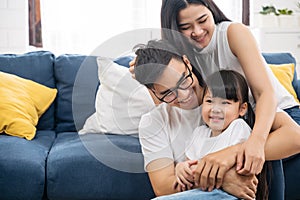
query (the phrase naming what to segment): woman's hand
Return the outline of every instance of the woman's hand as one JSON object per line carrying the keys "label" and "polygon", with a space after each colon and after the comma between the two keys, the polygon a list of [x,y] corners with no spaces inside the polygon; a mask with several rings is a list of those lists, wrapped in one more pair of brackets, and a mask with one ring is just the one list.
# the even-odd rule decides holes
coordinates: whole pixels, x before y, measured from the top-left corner
{"label": "woman's hand", "polygon": [[137,57],[133,58],[134,59],[130,61],[129,64],[130,67],[129,68],[130,74],[131,72],[132,78],[136,79],[135,78],[134,68],[136,63],[136,58]]}
{"label": "woman's hand", "polygon": [[252,134],[248,139],[247,141],[246,141],[241,145],[239,150],[237,154],[237,164],[236,169],[239,174],[244,175],[256,175],[260,173],[263,167],[265,160],[265,155],[264,151],[265,141],[260,137],[256,134],[256,135]]}
{"label": "woman's hand", "polygon": [[247,200],[251,200],[255,199],[255,195],[257,190],[258,181],[255,175],[246,176],[237,174],[235,168],[231,168],[225,175],[224,177],[224,181],[222,187],[223,190],[239,198]]}
{"label": "woman's hand", "polygon": [[181,186],[182,190],[183,191],[191,189],[194,185],[193,173],[191,167],[193,165],[197,164],[198,161],[196,160],[187,160],[189,161],[181,162],[177,163],[175,169],[175,173],[178,184]]}
{"label": "woman's hand", "polygon": [[215,187],[219,189],[222,185],[224,176],[227,171],[235,165],[236,161],[237,151],[240,148],[238,147],[242,144],[239,144],[232,146],[222,150],[209,154],[201,159],[202,160],[198,161],[197,168],[193,171],[194,173],[194,178],[195,186],[201,188],[204,192],[205,190],[212,191]]}

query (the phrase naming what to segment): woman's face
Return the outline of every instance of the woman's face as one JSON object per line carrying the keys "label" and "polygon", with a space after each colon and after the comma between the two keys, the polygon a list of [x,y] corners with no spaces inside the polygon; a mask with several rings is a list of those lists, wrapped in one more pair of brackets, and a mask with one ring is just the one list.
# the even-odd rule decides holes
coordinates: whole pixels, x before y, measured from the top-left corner
{"label": "woman's face", "polygon": [[206,7],[202,5],[193,4],[189,4],[188,7],[180,11],[178,15],[178,28],[181,33],[185,36],[190,39],[192,43],[196,45],[198,48],[202,48],[206,47],[209,43],[212,37],[215,28],[215,24],[213,16],[210,10]]}
{"label": "woman's face", "polygon": [[[171,96],[177,93],[177,98],[173,101],[168,104],[170,105],[179,107],[183,109],[192,109],[202,104],[203,89],[200,85],[195,75],[191,71],[192,67],[187,59],[184,59],[184,63],[182,60],[171,59],[170,63],[168,65],[162,74],[158,79],[154,85],[153,89],[156,95],[161,98],[166,94],[172,91]],[[187,78],[191,72],[193,81],[189,77],[184,81],[186,76]],[[178,86],[187,89],[176,89]]]}

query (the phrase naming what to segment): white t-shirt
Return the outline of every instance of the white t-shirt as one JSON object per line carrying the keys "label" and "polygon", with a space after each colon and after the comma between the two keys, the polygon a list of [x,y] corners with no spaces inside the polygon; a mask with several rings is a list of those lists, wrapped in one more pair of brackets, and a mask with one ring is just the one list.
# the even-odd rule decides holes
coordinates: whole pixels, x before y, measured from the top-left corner
{"label": "white t-shirt", "polygon": [[[216,71],[223,69],[232,70],[236,71],[240,73],[245,77],[242,67],[239,62],[236,56],[232,52],[229,45],[228,41],[227,32],[228,28],[233,22],[222,22],[215,26],[215,30],[213,34],[212,38],[209,44],[204,48],[200,51],[195,50],[196,59],[197,65],[195,66],[200,66],[199,70],[205,80],[207,76],[208,76]],[[290,93],[283,87],[267,65],[265,61],[265,67],[267,71],[272,84],[275,90],[276,95],[279,109],[285,109],[290,108],[298,105],[298,104]],[[254,108],[254,100],[252,95],[250,92],[250,103]]]}
{"label": "white t-shirt", "polygon": [[197,127],[193,132],[191,140],[187,141],[186,146],[186,157],[190,160],[198,160],[210,153],[212,153],[233,145],[240,143],[247,140],[251,133],[251,129],[247,123],[242,119],[239,118],[231,122],[231,123],[222,133],[215,137],[211,137],[211,130],[208,126],[204,125]]}
{"label": "white t-shirt", "polygon": [[176,162],[180,162],[185,160],[185,145],[187,140],[192,136],[193,130],[197,127],[201,125],[201,106],[191,110],[185,110],[177,107],[171,106],[165,103],[162,103],[148,113],[143,115],[140,121],[139,128],[139,139],[142,147],[142,151],[144,156],[144,164],[146,172],[146,168],[149,163],[157,159],[164,158],[168,158]]}

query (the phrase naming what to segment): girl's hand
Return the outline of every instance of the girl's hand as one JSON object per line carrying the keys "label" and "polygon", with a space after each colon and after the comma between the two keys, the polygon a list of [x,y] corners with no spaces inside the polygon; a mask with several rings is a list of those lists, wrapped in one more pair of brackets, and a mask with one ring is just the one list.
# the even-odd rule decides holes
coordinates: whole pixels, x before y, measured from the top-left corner
{"label": "girl's hand", "polygon": [[239,174],[244,175],[256,175],[260,173],[263,167],[265,161],[265,157],[264,148],[265,144],[264,140],[260,137],[252,133],[248,140],[243,143],[240,148],[237,155],[237,164],[236,169]]}
{"label": "girl's hand", "polygon": [[240,148],[238,147],[242,144],[239,144],[232,146],[216,152],[209,154],[204,157],[199,161],[198,162],[197,168],[193,171],[194,173],[194,178],[195,186],[201,188],[204,192],[205,190],[212,191],[215,187],[219,189],[222,185],[224,176],[227,171],[235,165],[236,161],[237,151]]}
{"label": "girl's hand", "polygon": [[191,169],[191,166],[197,164],[198,161],[196,160],[187,160],[189,161],[181,162],[177,163],[175,169],[175,175],[178,183],[182,188],[182,189],[184,192],[187,188],[188,190],[192,188],[194,184],[193,184],[194,182],[193,177],[193,173]]}
{"label": "girl's hand", "polygon": [[129,70],[131,74],[133,79],[134,78],[135,80],[134,66],[135,68],[136,61],[136,57],[131,61],[129,63],[129,67],[130,65]]}

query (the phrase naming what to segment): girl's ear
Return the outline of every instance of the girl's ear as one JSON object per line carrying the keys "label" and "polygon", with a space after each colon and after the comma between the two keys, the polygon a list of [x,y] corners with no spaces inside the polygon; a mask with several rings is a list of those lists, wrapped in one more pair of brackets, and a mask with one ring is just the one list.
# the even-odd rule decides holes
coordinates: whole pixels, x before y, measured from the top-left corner
{"label": "girl's ear", "polygon": [[248,108],[248,104],[249,103],[245,102],[241,104],[239,111],[239,114],[242,118],[247,112]]}

